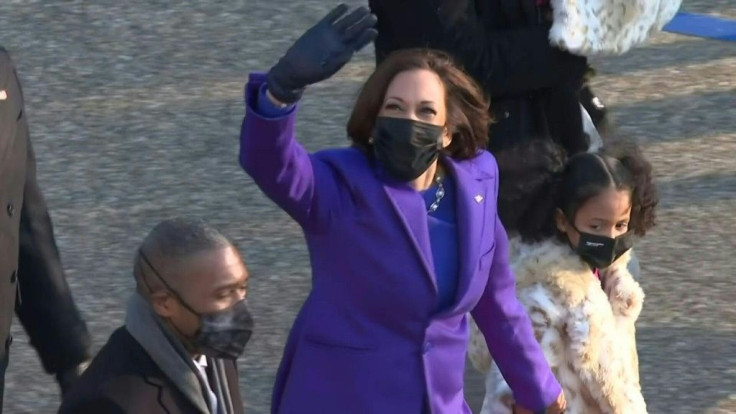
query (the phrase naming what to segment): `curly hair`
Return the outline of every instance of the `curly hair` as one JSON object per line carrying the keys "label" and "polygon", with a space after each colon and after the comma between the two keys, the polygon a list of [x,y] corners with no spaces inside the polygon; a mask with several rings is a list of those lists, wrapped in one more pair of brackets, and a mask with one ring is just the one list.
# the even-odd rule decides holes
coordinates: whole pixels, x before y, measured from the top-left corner
{"label": "curly hair", "polygon": [[565,149],[548,139],[533,139],[495,153],[499,170],[498,214],[501,221],[508,232],[526,234],[541,232],[548,233],[541,228],[548,224],[553,231],[553,224],[548,218],[548,211],[554,211],[555,205],[554,194],[559,176],[563,170],[567,161]]}
{"label": "curly hair", "polygon": [[631,180],[628,187],[632,193],[632,209],[629,227],[636,235],[643,236],[656,225],[656,208],[659,202],[659,195],[653,177],[652,166],[645,157],[640,148],[633,140],[620,138],[616,140],[609,140],[610,144],[606,145],[600,152],[605,155],[619,161],[630,174]]}
{"label": "curly hair", "polygon": [[607,141],[606,146],[596,153],[579,153],[567,159],[563,148],[548,140],[533,140],[498,155],[501,180],[499,191],[499,214],[504,225],[516,232],[527,242],[536,242],[558,235],[554,218],[555,210],[561,210],[568,219],[573,219],[580,207],[592,198],[611,188],[630,191],[632,206],[629,228],[634,234],[642,236],[655,225],[655,212],[659,199],[652,175],[652,168],[638,147],[632,140],[618,138]]}

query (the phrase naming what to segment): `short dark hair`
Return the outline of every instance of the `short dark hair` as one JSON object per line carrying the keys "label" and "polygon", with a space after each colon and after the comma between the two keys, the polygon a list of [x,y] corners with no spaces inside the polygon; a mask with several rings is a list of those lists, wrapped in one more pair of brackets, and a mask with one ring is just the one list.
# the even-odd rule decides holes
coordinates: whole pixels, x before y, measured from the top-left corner
{"label": "short dark hair", "polygon": [[[178,267],[185,264],[186,260],[199,253],[232,246],[232,242],[217,229],[200,219],[178,217],[165,220],[156,225],[143,241],[135,256],[134,273],[137,283],[142,282],[154,291],[164,287],[157,276],[152,276],[153,270],[150,266],[154,266],[156,271],[162,273],[170,266]],[[177,282],[169,279],[165,281],[171,284]],[[167,273],[161,277],[173,277]]]}
{"label": "short dark hair", "polygon": [[[616,138],[607,143],[605,147],[595,153],[579,153],[567,159],[564,150],[549,140],[533,140],[505,153],[499,165],[502,186],[499,192],[499,213],[509,226],[515,228],[525,242],[540,241],[558,234],[553,215],[558,208],[569,220],[573,220],[579,208],[592,198],[611,188],[630,192],[632,207],[629,229],[636,235],[642,236],[656,224],[655,212],[659,199],[652,175],[652,168],[635,142],[629,139]],[[524,168],[523,164],[534,166],[534,168]]]}
{"label": "short dark hair", "polygon": [[443,151],[453,158],[460,159],[468,159],[476,156],[478,152],[486,148],[490,121],[489,102],[476,82],[455,65],[449,55],[443,52],[426,49],[405,49],[393,53],[381,62],[363,86],[349,119],[347,126],[347,133],[355,146],[369,153],[372,147],[369,141],[389,85],[399,73],[417,69],[425,69],[436,73],[443,83],[446,93],[446,103],[448,115],[448,127],[453,141]]}

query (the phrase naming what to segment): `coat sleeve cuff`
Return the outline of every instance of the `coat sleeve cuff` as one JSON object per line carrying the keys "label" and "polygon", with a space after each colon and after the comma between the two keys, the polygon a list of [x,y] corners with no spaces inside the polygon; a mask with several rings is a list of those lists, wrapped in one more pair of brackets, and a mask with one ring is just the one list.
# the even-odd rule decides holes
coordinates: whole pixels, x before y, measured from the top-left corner
{"label": "coat sleeve cuff", "polygon": [[255,72],[249,75],[249,79],[245,89],[245,101],[248,113],[256,115],[260,118],[267,120],[277,120],[291,115],[296,107],[296,104],[290,104],[283,107],[280,107],[270,101],[266,94],[266,87],[267,73]]}

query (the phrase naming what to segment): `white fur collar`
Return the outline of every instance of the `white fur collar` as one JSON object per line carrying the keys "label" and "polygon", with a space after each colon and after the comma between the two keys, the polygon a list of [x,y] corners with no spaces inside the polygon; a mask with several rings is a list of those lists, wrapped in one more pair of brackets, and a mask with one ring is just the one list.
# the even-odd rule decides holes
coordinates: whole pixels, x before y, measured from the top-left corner
{"label": "white fur collar", "polygon": [[607,54],[620,54],[644,42],[673,18],[680,7],[682,0],[550,0],[553,11],[553,25],[550,31],[549,37],[552,44],[580,55]]}
{"label": "white fur collar", "polygon": [[[554,240],[531,244],[525,243],[516,238],[509,241],[513,268],[519,289],[540,283],[549,288],[554,295],[560,297],[567,306],[576,306],[598,294],[601,288],[601,282],[594,274],[590,268],[570,247]],[[628,251],[608,268],[599,271],[603,283],[603,287],[615,315],[637,318],[642,307],[644,295],[639,285],[630,274],[627,267],[631,255]]]}

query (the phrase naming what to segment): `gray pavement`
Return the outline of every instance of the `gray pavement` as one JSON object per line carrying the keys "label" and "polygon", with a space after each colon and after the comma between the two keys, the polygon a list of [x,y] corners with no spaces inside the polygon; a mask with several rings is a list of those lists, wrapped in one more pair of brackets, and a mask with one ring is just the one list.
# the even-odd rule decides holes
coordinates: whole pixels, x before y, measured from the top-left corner
{"label": "gray pavement", "polygon": [[[309,286],[308,259],[299,228],[262,195],[237,165],[238,132],[243,112],[242,87],[248,72],[267,69],[295,38],[334,4],[328,0],[183,2],[145,1],[55,1],[7,0],[0,3],[0,42],[13,53],[24,85],[40,177],[52,213],[58,241],[73,292],[93,334],[96,351],[122,320],[124,305],[132,289],[131,269],[134,247],[157,221],[175,215],[201,216],[222,227],[243,248],[252,276],[250,296],[259,327],[241,362],[243,389],[249,413],[268,413],[270,391],[286,335]],[[662,197],[659,227],[638,247],[647,299],[639,327],[642,382],[651,413],[736,413],[736,286],[731,274],[736,263],[736,44],[662,34],[650,45],[620,57],[597,58],[596,88],[611,107],[619,126],[641,140],[657,171]],[[308,90],[300,114],[299,129],[301,141],[311,150],[345,144],[344,124],[359,85],[371,69],[372,50],[366,50],[335,78]],[[6,413],[52,413],[59,405],[58,389],[44,372],[17,322],[6,391]],[[685,10],[736,18],[735,0],[685,0]],[[467,383],[468,400],[477,408],[484,392],[480,376],[470,372]]]}

